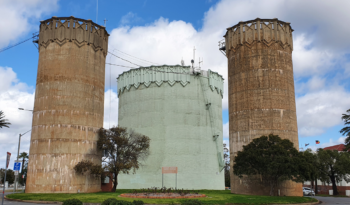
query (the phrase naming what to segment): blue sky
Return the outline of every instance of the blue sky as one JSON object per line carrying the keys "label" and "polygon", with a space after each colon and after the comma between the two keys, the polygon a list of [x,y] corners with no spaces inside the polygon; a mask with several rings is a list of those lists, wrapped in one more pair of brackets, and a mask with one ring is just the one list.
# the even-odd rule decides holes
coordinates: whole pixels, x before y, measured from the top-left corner
{"label": "blue sky", "polygon": [[[111,0],[98,0],[98,23],[103,25],[107,18],[107,30],[110,34],[109,50],[129,60],[136,60],[118,51],[121,51],[140,58],[161,64],[179,64],[182,57],[188,65],[192,56],[193,45],[197,48],[196,55],[204,58],[203,69],[209,69],[219,72],[227,80],[227,58],[218,51],[217,44],[228,28],[239,22],[258,18],[276,18],[290,22],[293,29],[294,46],[293,59],[300,148],[307,142],[313,149],[340,143],[346,139],[338,132],[343,126],[340,115],[350,108],[350,89],[348,79],[350,75],[350,42],[348,38],[350,31],[347,20],[350,17],[347,10],[350,6],[350,1],[334,0],[311,0],[307,1],[299,0],[195,0],[191,1],[171,0],[137,0],[133,1]],[[38,52],[33,42],[29,41],[0,54],[0,107],[12,124],[10,129],[5,128],[0,130],[0,168],[4,162],[4,152],[9,151],[16,154],[18,134],[31,129],[31,112],[18,111],[18,106],[29,109],[33,107],[38,57]],[[0,33],[0,49],[31,37],[33,33],[38,31],[40,21],[55,16],[73,16],[96,21],[97,0],[74,1],[70,0],[0,0],[0,27],[4,28]],[[104,125],[117,124],[118,105],[116,82],[112,82],[111,91],[109,87],[109,75],[114,79],[126,69],[106,66],[106,92],[105,113],[111,112],[112,121],[106,114]],[[223,100],[223,123],[225,140],[228,140],[227,82],[225,82],[225,96]],[[23,137],[21,152],[29,150],[30,132]],[[127,64],[107,55],[107,62],[127,65]],[[316,146],[314,140],[320,140],[321,144]],[[108,105],[110,95],[112,104]]]}

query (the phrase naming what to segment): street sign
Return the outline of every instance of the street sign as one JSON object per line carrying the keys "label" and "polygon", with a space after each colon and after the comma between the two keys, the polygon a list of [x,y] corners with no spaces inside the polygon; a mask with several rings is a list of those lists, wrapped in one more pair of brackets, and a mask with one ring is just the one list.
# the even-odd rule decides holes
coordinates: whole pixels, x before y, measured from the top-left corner
{"label": "street sign", "polygon": [[21,166],[21,162],[16,162],[15,161],[13,170],[15,171],[19,171]]}
{"label": "street sign", "polygon": [[17,171],[14,171],[14,175],[17,176],[19,172],[20,171],[15,170]]}
{"label": "street sign", "polygon": [[177,174],[178,172],[178,168],[176,167],[162,167],[162,174],[166,174],[173,173]]}
{"label": "street sign", "polygon": [[9,152],[7,152],[7,158],[6,165],[6,169],[7,169],[10,161],[11,153]]}

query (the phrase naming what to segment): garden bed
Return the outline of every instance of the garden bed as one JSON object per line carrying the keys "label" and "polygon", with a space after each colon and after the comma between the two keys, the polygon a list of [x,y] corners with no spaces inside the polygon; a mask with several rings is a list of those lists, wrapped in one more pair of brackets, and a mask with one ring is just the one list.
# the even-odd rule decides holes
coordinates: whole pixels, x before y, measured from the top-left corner
{"label": "garden bed", "polygon": [[206,195],[204,194],[189,194],[183,195],[176,193],[127,193],[119,195],[122,197],[133,198],[148,198],[157,199],[161,199],[184,198],[197,198],[206,197]]}

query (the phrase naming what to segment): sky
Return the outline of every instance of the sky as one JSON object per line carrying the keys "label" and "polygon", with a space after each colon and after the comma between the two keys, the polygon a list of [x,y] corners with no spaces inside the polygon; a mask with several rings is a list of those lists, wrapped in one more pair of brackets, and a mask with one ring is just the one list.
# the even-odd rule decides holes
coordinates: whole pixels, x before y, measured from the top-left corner
{"label": "sky", "polygon": [[[292,23],[294,45],[293,60],[299,141],[299,148],[305,148],[306,142],[310,144],[307,148],[314,149],[343,143],[345,139],[338,131],[344,126],[341,117],[350,107],[350,88],[348,79],[350,75],[350,43],[348,39],[350,28],[348,24],[350,1],[346,0],[204,0],[181,0],[122,0],[0,0],[0,49],[17,43],[32,37],[33,33],[38,31],[40,22],[53,16],[62,17],[73,16],[85,19],[90,19],[102,25],[106,24],[106,28],[109,34],[109,51],[119,56],[143,66],[154,64],[180,64],[182,57],[188,66],[192,57],[193,47],[196,46],[196,56],[203,58],[202,69],[210,69],[220,73],[225,79],[225,88],[223,102],[223,124],[224,142],[228,143],[227,59],[218,49],[218,41],[222,40],[227,28],[236,24],[240,21],[246,21],[258,18],[275,18]],[[11,127],[0,129],[0,169],[5,166],[6,151],[13,153],[10,168],[13,168],[13,159],[17,156],[18,135],[31,130],[32,113],[28,111],[21,111],[17,108],[24,108],[29,110],[33,109],[38,60],[38,50],[30,40],[15,47],[0,53],[0,108],[11,123]],[[116,80],[117,76],[129,68],[106,66],[105,109],[104,127],[107,128],[111,125],[117,125],[118,113],[118,102]],[[29,152],[30,131],[22,137],[20,152]],[[108,54],[105,61],[115,64],[133,66]],[[320,144],[316,145],[314,140],[320,140]]]}

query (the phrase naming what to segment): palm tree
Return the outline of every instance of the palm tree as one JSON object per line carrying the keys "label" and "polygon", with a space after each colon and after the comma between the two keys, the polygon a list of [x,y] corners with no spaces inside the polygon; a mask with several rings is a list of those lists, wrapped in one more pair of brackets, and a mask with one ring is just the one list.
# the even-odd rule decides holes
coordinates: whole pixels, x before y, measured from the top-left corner
{"label": "palm tree", "polygon": [[4,111],[0,111],[0,128],[6,127],[9,128],[8,124],[9,125],[12,123],[9,123],[7,119],[3,119],[5,116],[3,112]]}
{"label": "palm tree", "polygon": [[22,152],[21,154],[20,152],[19,159],[23,158],[22,159],[22,174],[23,172],[24,166],[26,161],[29,157],[28,153],[24,152]]}
{"label": "palm tree", "polygon": [[341,133],[346,136],[348,137],[345,139],[345,143],[346,149],[344,150],[349,150],[350,148],[350,126],[349,126],[350,124],[350,109],[349,109],[345,112],[349,113],[349,114],[342,114],[342,120],[344,121],[345,125],[349,125],[347,126],[346,126],[340,130],[340,134]]}

